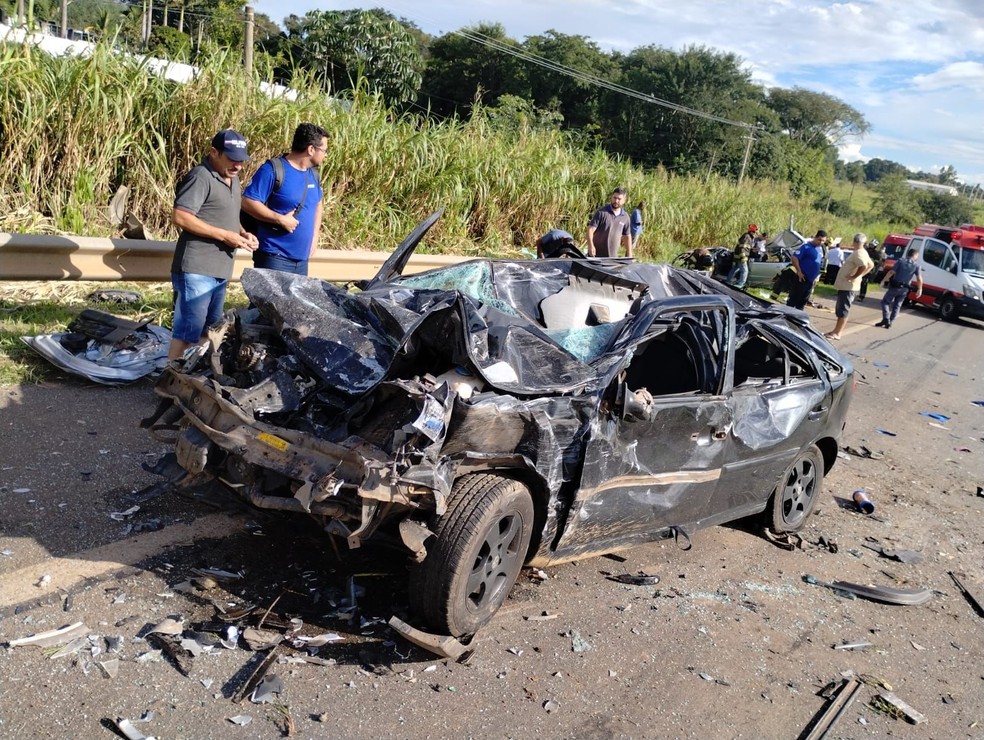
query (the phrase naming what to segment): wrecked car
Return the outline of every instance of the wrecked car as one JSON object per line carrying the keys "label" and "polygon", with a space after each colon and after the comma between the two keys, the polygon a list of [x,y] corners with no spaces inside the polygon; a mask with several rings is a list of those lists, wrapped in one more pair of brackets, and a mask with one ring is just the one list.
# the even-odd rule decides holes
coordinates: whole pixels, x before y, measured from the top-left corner
{"label": "wrecked car", "polygon": [[353,548],[370,541],[395,545],[408,556],[411,610],[421,625],[454,636],[473,634],[496,613],[526,563],[539,567],[611,552],[666,537],[688,538],[697,529],[757,514],[775,532],[800,530],[811,513],[835,458],[854,384],[852,364],[810,327],[806,314],[736,291],[695,271],[619,259],[475,260],[414,275],[401,275],[411,252],[440,214],[435,214],[417,228],[361,290],[275,271],[247,270],[241,280],[252,305],[210,329],[212,351],[188,369],[167,368],[155,388],[163,403],[146,427],[171,430],[185,483],[215,478],[254,506],[309,515]]}

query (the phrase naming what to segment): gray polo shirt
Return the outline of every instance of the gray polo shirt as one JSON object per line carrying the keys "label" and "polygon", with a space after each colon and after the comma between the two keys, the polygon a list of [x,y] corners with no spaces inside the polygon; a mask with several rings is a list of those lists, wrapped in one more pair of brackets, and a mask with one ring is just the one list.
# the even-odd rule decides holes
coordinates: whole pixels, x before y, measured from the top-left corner
{"label": "gray polo shirt", "polygon": [[622,236],[630,234],[630,217],[623,208],[617,216],[614,212],[611,205],[607,204],[593,214],[588,225],[596,227],[593,240],[597,257],[617,257]]}
{"label": "gray polo shirt", "polygon": [[[202,163],[194,168],[178,183],[174,208],[189,212],[208,224],[237,233],[240,231],[241,183],[236,175],[228,186],[222,176],[212,169],[207,158]],[[182,230],[179,236],[171,267],[171,272],[200,274],[223,279],[231,279],[234,262],[234,251],[221,242],[196,235]]]}

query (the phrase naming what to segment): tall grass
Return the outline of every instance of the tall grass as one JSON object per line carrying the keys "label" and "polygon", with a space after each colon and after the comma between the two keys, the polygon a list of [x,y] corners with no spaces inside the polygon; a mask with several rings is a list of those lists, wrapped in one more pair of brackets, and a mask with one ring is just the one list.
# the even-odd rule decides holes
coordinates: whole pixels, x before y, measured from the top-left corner
{"label": "tall grass", "polygon": [[219,54],[203,63],[199,76],[187,84],[175,84],[149,72],[145,64],[102,45],[85,59],[56,58],[19,44],[0,45],[0,230],[106,235],[113,232],[104,208],[120,185],[131,188],[130,207],[153,233],[165,239],[177,236],[168,222],[176,181],[205,154],[213,132],[231,126],[246,133],[255,165],[286,149],[296,124],[313,120],[330,130],[329,151],[322,168],[326,197],[322,247],[390,250],[424,217],[439,207],[447,209],[424,249],[472,255],[515,255],[550,227],[566,227],[582,242],[587,219],[617,184],[628,188],[630,204],[646,200],[646,229],[637,252],[641,258],[666,259],[684,248],[732,242],[752,220],[770,232],[784,227],[793,212],[802,231],[823,227],[832,232],[857,230],[861,225],[840,224],[794,200],[783,185],[749,181],[739,188],[727,180],[681,177],[663,170],[645,171],[601,152],[576,149],[558,131],[501,132],[481,114],[470,120],[439,123],[417,116],[395,116],[376,97],[360,92],[345,106],[328,99],[308,77],[298,75],[291,87],[300,91],[296,100],[268,97],[242,72],[236,53]]}

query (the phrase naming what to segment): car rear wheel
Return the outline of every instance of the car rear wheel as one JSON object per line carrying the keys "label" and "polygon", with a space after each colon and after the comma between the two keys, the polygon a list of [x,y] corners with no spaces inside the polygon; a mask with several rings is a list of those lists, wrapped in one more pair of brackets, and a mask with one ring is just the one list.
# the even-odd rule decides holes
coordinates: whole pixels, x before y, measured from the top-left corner
{"label": "car rear wheel", "polygon": [[812,445],[797,457],[772,495],[767,512],[767,523],[776,532],[794,532],[801,529],[816,506],[822,487],[824,468],[822,455],[817,445]]}
{"label": "car rear wheel", "polygon": [[958,316],[958,307],[956,301],[951,297],[947,297],[940,303],[939,310],[939,314],[942,319],[948,321],[955,321]]}
{"label": "car rear wheel", "polygon": [[428,542],[428,553],[423,563],[413,569],[410,576],[410,604],[412,612],[431,628],[442,633],[458,636],[473,634],[491,619],[508,595],[517,578],[528,552],[534,521],[534,506],[528,488],[519,481],[494,474],[474,474],[460,478],[454,485],[445,514],[430,523],[436,536]]}

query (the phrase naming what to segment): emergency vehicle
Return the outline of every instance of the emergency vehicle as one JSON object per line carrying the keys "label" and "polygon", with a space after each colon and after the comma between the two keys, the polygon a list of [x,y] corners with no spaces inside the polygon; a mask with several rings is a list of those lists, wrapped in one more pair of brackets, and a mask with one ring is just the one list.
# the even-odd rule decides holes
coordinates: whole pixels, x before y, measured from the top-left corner
{"label": "emergency vehicle", "polygon": [[886,274],[891,270],[896,260],[902,258],[907,250],[912,234],[901,234],[889,233],[885,237],[881,244],[885,254],[885,258],[872,278],[873,282],[881,282]]}
{"label": "emergency vehicle", "polygon": [[923,224],[915,229],[908,246],[918,251],[924,285],[922,296],[916,300],[914,291],[910,292],[909,299],[920,304],[937,308],[942,319],[953,321],[960,315],[984,320],[984,226],[965,224],[958,227]]}

